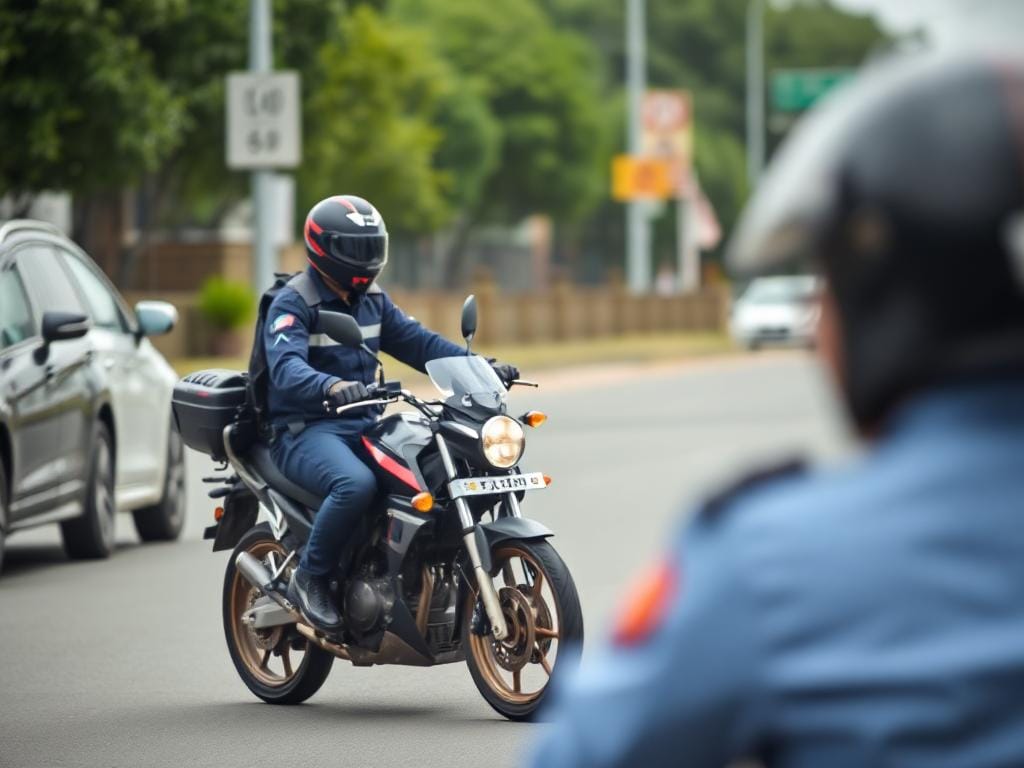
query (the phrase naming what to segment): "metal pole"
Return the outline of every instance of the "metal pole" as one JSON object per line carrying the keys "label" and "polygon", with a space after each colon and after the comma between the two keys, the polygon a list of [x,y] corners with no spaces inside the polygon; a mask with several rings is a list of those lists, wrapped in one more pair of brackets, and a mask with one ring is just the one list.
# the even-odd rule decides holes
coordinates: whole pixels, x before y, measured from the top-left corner
{"label": "metal pole", "polygon": [[757,185],[764,164],[765,152],[764,66],[763,16],[764,12],[763,0],[749,0],[747,12],[746,71],[746,106],[747,164],[748,182],[751,190]]}
{"label": "metal pole", "polygon": [[[269,170],[252,171],[253,229],[253,280],[257,294],[261,293],[272,285],[274,273],[277,269],[277,260],[273,241],[272,224],[272,194],[273,172]],[[254,72],[271,72],[273,68],[271,0],[250,0],[249,69]]]}
{"label": "metal pole", "polygon": [[[629,152],[635,156],[641,153],[641,108],[643,96],[646,90],[646,57],[645,0],[627,0],[626,39],[627,56],[626,63],[628,106],[628,132]],[[631,292],[638,294],[649,291],[651,277],[649,224],[643,201],[631,201],[627,209],[627,284]]]}

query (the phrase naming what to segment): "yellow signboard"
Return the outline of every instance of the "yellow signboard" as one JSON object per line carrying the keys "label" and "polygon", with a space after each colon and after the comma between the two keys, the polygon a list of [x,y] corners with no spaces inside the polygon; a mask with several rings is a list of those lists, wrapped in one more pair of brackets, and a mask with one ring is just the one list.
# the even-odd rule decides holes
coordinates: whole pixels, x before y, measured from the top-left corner
{"label": "yellow signboard", "polygon": [[638,157],[627,155],[618,155],[613,158],[612,167],[612,194],[614,199],[619,201],[648,200],[660,200],[672,197],[676,188],[673,164],[670,159],[654,157]]}

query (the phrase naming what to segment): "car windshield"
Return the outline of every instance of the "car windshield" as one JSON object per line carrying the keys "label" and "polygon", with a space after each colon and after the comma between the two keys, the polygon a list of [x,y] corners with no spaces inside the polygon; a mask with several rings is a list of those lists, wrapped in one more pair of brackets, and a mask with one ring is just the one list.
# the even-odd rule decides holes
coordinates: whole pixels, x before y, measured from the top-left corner
{"label": "car windshield", "polygon": [[445,398],[455,398],[461,401],[467,396],[480,405],[494,409],[504,401],[507,390],[486,359],[477,355],[439,358],[426,363],[426,370],[433,383]]}
{"label": "car windshield", "polygon": [[818,290],[817,279],[811,276],[794,276],[792,277],[782,277],[764,278],[753,281],[743,296],[744,301],[753,304],[776,304],[809,303],[817,298]]}

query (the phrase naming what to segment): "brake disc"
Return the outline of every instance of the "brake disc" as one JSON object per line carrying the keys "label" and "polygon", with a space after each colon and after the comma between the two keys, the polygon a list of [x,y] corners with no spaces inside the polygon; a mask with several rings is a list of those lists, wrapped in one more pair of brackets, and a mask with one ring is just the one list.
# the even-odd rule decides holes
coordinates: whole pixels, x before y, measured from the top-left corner
{"label": "brake disc", "polygon": [[533,609],[528,598],[518,588],[506,586],[499,589],[499,600],[508,629],[508,634],[504,640],[491,640],[496,663],[502,668],[511,672],[521,669],[530,661],[534,651],[535,639]]}

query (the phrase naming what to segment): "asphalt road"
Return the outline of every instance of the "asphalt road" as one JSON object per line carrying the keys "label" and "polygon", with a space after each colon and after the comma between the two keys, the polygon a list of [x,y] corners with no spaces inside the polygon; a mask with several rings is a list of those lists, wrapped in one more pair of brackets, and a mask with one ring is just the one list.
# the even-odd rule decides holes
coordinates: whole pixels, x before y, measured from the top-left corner
{"label": "asphalt road", "polygon": [[[169,766],[338,765],[517,765],[535,727],[503,721],[482,701],[462,663],[433,669],[385,668],[356,669],[339,661],[323,689],[306,706],[271,707],[256,700],[237,678],[225,648],[220,617],[221,584],[227,553],[212,554],[200,537],[213,508],[197,479],[209,469],[204,456],[190,456],[190,517],[184,541],[166,545],[139,545],[127,516],[119,520],[119,549],[109,562],[71,563],[64,558],[54,526],[12,538],[0,589],[0,766],[55,768],[62,766]],[[829,461],[847,448],[821,376],[804,356],[784,354],[640,370],[608,369],[538,377],[546,388],[515,392],[515,407],[545,409],[551,420],[530,436],[524,467],[553,475],[552,488],[532,495],[523,510],[556,530],[555,544],[574,573],[583,604],[589,643],[597,642],[625,581],[652,556],[693,501],[745,466],[800,453]]]}

